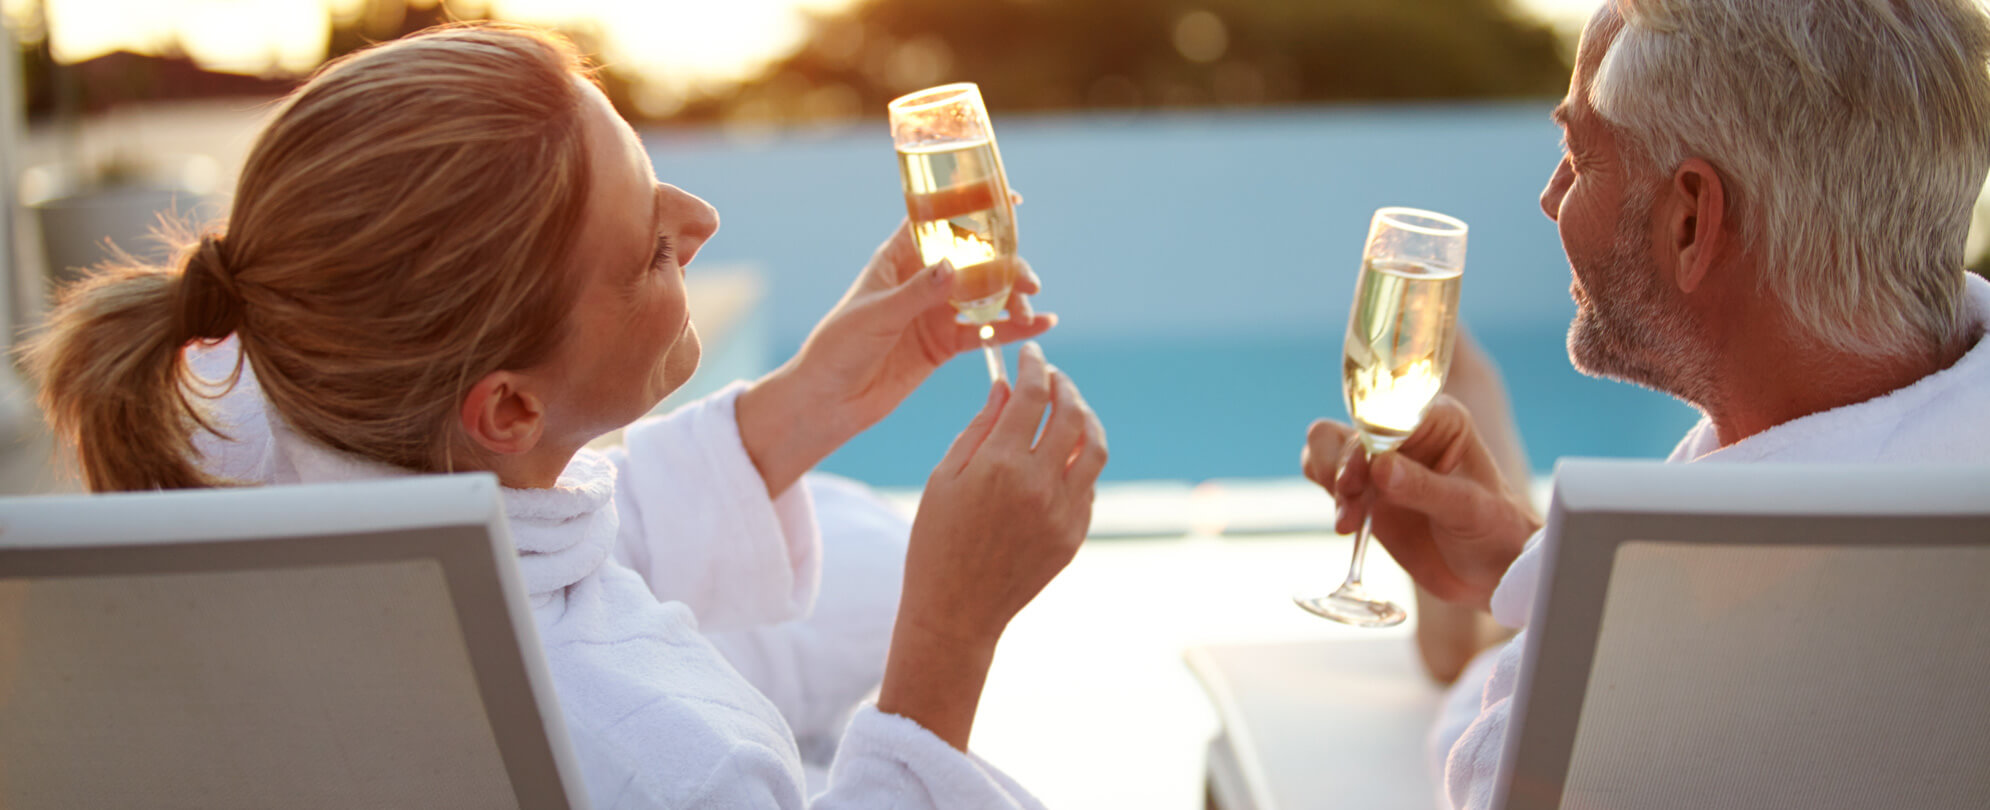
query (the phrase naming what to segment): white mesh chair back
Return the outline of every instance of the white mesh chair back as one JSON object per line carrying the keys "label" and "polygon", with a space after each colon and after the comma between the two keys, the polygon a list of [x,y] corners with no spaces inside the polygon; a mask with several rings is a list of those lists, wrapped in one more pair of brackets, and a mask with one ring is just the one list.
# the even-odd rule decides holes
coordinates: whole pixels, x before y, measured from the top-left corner
{"label": "white mesh chair back", "polygon": [[582,808],[578,778],[523,593],[493,477],[463,474],[347,484],[0,500],[0,808],[548,808]]}
{"label": "white mesh chair back", "polygon": [[1563,808],[1744,810],[1748,809],[1990,808],[1990,466],[1689,465],[1571,460],[1558,466],[1544,565],[1496,794],[1508,810]]}

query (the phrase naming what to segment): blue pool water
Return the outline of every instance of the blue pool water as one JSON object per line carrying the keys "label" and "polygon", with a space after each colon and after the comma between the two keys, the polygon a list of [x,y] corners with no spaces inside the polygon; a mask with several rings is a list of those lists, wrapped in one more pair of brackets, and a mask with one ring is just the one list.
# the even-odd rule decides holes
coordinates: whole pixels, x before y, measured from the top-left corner
{"label": "blue pool water", "polygon": [[[1337,379],[1341,340],[1368,216],[1381,205],[1417,205],[1462,217],[1472,227],[1461,306],[1466,322],[1504,369],[1533,467],[1544,472],[1563,455],[1663,456],[1696,417],[1688,408],[1646,390],[1582,377],[1569,368],[1562,340],[1573,310],[1557,235],[1535,200],[1557,157],[1558,130],[1546,118],[1552,102],[1333,108],[1208,116],[1007,117],[992,99],[1006,168],[1027,202],[1018,209],[1023,254],[1046,280],[1037,308],[1059,312],[1063,323],[1042,341],[1051,359],[1073,376],[1106,423],[1114,456],[1105,476],[1118,480],[1294,475],[1304,428],[1314,417],[1343,415]],[[788,357],[904,213],[889,139],[879,121],[837,130],[771,135],[704,130],[645,133],[659,177],[709,199],[721,212],[724,227],[691,267],[749,267],[769,282],[759,320],[766,328],[764,368]],[[917,486],[984,399],[987,382],[981,358],[969,354],[947,365],[890,417],[822,465],[881,485]]]}
{"label": "blue pool water", "polygon": [[[1116,480],[1296,476],[1305,427],[1316,417],[1346,419],[1339,386],[1340,336],[1061,341],[1054,333],[1043,341],[1047,354],[1076,380],[1107,428],[1113,456],[1105,477]],[[1585,378],[1569,368],[1560,331],[1526,335],[1487,334],[1479,336],[1500,362],[1510,385],[1522,390],[1515,415],[1535,469],[1544,472],[1564,455],[1663,457],[1698,415],[1670,399],[1620,383]],[[919,485],[955,435],[984,402],[988,382],[983,364],[972,354],[947,365],[892,416],[830,458],[823,468],[884,485]]]}

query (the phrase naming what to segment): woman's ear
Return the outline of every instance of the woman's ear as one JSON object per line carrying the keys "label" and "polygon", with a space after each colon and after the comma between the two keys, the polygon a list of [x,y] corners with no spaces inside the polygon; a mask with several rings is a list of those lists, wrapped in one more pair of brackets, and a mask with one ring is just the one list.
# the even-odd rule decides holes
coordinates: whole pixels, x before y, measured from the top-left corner
{"label": "woman's ear", "polygon": [[463,431],[481,447],[492,453],[506,455],[525,453],[535,448],[545,431],[545,410],[542,402],[525,387],[523,377],[513,372],[499,371],[487,375],[474,384],[464,398],[459,415]]}

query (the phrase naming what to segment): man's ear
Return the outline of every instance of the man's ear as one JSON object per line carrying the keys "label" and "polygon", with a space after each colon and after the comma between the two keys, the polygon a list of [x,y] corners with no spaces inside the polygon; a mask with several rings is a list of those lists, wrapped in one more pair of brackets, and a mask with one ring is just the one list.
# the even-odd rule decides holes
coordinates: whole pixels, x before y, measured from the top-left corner
{"label": "man's ear", "polygon": [[1724,181],[1717,169],[1703,158],[1689,158],[1675,170],[1665,191],[1668,196],[1666,231],[1674,258],[1672,283],[1683,293],[1692,293],[1708,278],[1718,257],[1730,248],[1736,234],[1732,231],[1734,223],[1726,218]]}
{"label": "man's ear", "polygon": [[485,376],[472,386],[462,402],[459,417],[464,432],[481,447],[494,454],[509,455],[527,452],[534,448],[542,436],[545,428],[544,404],[526,388],[524,377],[513,372],[497,371]]}

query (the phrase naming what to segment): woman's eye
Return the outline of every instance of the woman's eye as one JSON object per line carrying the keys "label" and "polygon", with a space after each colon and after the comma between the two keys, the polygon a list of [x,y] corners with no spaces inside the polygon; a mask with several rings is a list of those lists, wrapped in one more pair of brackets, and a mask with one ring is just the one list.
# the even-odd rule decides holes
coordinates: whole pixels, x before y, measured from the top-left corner
{"label": "woman's eye", "polygon": [[662,270],[667,267],[672,257],[671,242],[669,236],[660,234],[657,243],[652,262],[652,269]]}

